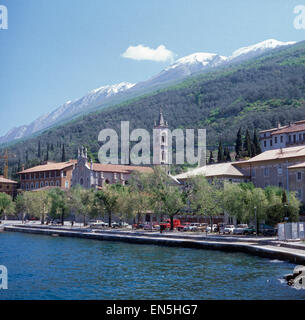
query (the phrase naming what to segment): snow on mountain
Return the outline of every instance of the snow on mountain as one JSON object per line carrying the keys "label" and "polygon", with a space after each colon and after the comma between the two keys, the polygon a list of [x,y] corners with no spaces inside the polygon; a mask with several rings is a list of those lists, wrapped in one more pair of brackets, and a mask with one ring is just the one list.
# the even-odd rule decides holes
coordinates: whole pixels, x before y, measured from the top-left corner
{"label": "snow on mountain", "polygon": [[295,44],[295,42],[283,42],[273,39],[269,39],[250,46],[244,47],[241,48],[233,52],[232,56],[230,58],[229,56],[229,61],[233,60],[237,60],[237,57],[239,60],[244,59],[248,59],[263,53],[264,52],[275,49],[279,47],[284,46]]}
{"label": "snow on mountain", "polygon": [[43,115],[28,125],[17,127],[12,129],[4,136],[0,138],[0,143],[3,143],[18,139],[23,138],[32,134],[36,132],[50,127],[60,122],[65,120],[69,120],[74,117],[85,112],[90,110],[92,107],[104,102],[108,99],[124,92],[128,90],[134,86],[134,84],[126,82],[123,82],[118,84],[105,86],[96,89],[91,91],[83,97],[74,101],[69,101],[64,104],[52,112],[47,114]]}
{"label": "snow on mountain", "polygon": [[148,80],[140,83],[136,84],[133,90],[143,89],[145,88],[157,86],[166,83],[179,80],[192,74],[210,68],[215,67],[221,64],[228,59],[226,57],[211,53],[199,52],[200,53],[195,53],[179,59],[173,64],[168,67],[155,76]]}
{"label": "snow on mountain", "polygon": [[296,42],[282,42],[274,39],[271,39],[246,47],[241,48],[233,52],[232,56],[228,57],[212,53],[198,52],[181,58],[155,76],[148,80],[135,84],[124,82],[114,85],[103,86],[93,90],[88,93],[83,97],[74,101],[69,101],[50,113],[42,116],[27,126],[22,126],[12,129],[4,136],[0,138],[0,143],[8,142],[17,139],[23,138],[36,132],[53,126],[63,121],[69,120],[78,115],[90,112],[92,108],[102,104],[114,97],[120,97],[120,99],[125,99],[133,95],[136,95],[147,90],[153,90],[154,88],[161,87],[168,83],[180,80],[195,73],[209,70],[215,67],[226,65],[247,60],[269,51],[280,47],[294,44]]}

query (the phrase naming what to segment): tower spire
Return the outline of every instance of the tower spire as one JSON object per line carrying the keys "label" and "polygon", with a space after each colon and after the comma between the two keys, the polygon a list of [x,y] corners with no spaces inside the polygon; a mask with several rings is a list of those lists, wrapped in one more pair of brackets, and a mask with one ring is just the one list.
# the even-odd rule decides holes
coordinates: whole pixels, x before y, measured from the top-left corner
{"label": "tower spire", "polygon": [[159,126],[164,126],[165,124],[164,118],[163,115],[162,109],[160,106],[159,121]]}

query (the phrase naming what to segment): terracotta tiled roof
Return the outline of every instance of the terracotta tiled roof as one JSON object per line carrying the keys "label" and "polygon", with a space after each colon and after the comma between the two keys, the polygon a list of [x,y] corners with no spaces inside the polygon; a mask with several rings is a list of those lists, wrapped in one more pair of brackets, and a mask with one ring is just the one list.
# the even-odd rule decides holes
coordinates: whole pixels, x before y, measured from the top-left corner
{"label": "terracotta tiled roof", "polygon": [[287,148],[270,150],[264,152],[246,161],[241,162],[243,163],[249,163],[263,161],[271,160],[284,159],[298,157],[305,157],[305,146],[294,146],[296,147],[291,147]]}
{"label": "terracotta tiled roof", "polygon": [[135,166],[122,165],[106,164],[94,163],[93,165],[93,169],[94,171],[103,172],[110,172],[125,173],[129,173],[133,171],[137,171],[145,173],[149,173],[153,172],[152,168],[151,167]]}
{"label": "terracotta tiled roof", "polygon": [[77,163],[77,160],[69,160],[71,161],[58,163],[52,162],[47,162],[46,164],[40,165],[18,172],[19,174],[24,173],[30,173],[46,171],[57,170],[61,170],[69,167]]}
{"label": "terracotta tiled roof", "polygon": [[221,163],[217,164],[213,164],[198,168],[189,171],[175,176],[174,178],[178,180],[185,179],[189,178],[194,176],[201,175],[208,177],[227,176],[234,177],[246,177],[242,172],[233,165],[235,163]]}
{"label": "terracotta tiled roof", "polygon": [[301,122],[299,123],[295,123],[278,130],[272,132],[271,134],[273,135],[277,134],[290,133],[296,132],[303,131],[305,130],[305,123]]}
{"label": "terracotta tiled roof", "polygon": [[262,133],[272,132],[273,135],[273,132],[278,130],[283,129],[289,126],[286,125],[286,126],[282,126],[278,127],[265,130],[263,130],[259,131],[260,135]]}
{"label": "terracotta tiled roof", "polygon": [[17,184],[17,182],[9,179],[7,179],[2,176],[0,176],[0,183],[4,183]]}

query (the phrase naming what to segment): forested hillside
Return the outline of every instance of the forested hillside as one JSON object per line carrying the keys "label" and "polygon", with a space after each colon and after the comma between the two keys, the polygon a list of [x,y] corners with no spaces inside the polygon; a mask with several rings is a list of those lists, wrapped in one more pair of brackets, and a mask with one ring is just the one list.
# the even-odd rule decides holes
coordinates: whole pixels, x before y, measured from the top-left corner
{"label": "forested hillside", "polygon": [[191,78],[178,85],[157,92],[77,119],[69,123],[46,131],[30,139],[16,143],[7,148],[18,156],[11,161],[11,169],[15,172],[22,163],[29,165],[46,159],[60,161],[62,157],[63,143],[66,159],[75,158],[78,146],[83,144],[87,146],[92,154],[96,155],[99,148],[97,139],[99,131],[105,128],[112,128],[120,132],[120,121],[129,120],[131,128],[144,128],[151,131],[155,120],[157,120],[160,107],[162,107],[165,119],[169,122],[170,129],[181,128],[207,128],[207,141],[209,148],[216,149],[219,139],[225,144],[233,147],[237,131],[241,127],[250,131],[264,129],[276,126],[278,121],[284,124],[296,120],[305,119],[305,43],[301,42],[289,48],[277,50],[271,53],[242,64],[219,69],[210,73]]}

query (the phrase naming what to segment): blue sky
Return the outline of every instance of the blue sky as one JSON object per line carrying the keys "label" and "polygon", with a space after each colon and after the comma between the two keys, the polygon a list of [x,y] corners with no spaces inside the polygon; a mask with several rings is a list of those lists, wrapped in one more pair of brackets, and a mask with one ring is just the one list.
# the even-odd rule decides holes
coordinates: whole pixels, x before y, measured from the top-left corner
{"label": "blue sky", "polygon": [[0,136],[15,126],[29,123],[40,115],[53,110],[67,101],[82,97],[86,92],[103,85],[119,83],[123,81],[134,82],[145,80],[154,75],[170,64],[170,59],[164,61],[134,60],[121,57],[128,47],[141,45],[156,49],[162,44],[176,59],[195,52],[208,52],[229,55],[238,48],[272,38],[282,41],[300,41],[305,39],[305,30],[296,30],[293,26],[294,15],[293,10],[296,5],[303,4],[301,0],[259,0],[253,1],[237,0],[91,0],[0,0],[0,4],[8,7],[8,30],[0,30]]}

